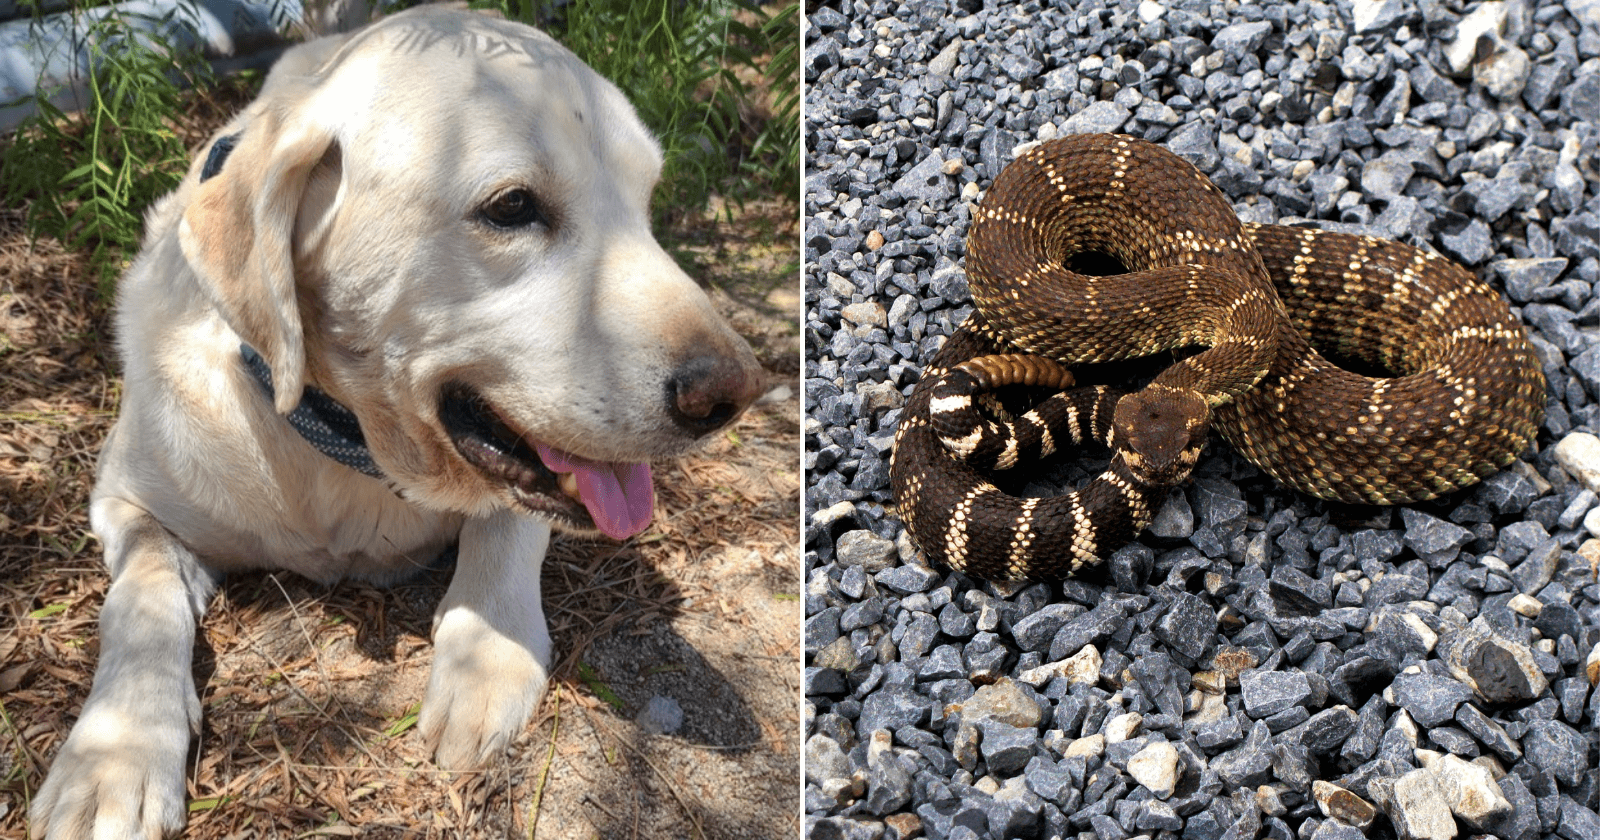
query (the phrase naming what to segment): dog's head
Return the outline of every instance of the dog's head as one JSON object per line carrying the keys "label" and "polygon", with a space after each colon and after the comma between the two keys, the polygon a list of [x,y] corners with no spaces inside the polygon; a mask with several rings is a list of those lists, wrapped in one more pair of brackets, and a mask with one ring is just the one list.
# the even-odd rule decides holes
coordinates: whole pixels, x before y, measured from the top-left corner
{"label": "dog's head", "polygon": [[570,528],[622,536],[642,529],[650,516],[649,457],[675,454],[730,421],[759,394],[762,375],[748,346],[716,315],[703,292],[656,243],[649,230],[649,200],[662,166],[659,149],[619,91],[551,39],[528,26],[434,7],[397,15],[342,42],[314,42],[289,53],[241,120],[228,161],[202,180],[199,162],[179,232],[183,251],[227,324],[266,359],[276,384],[277,411],[292,409],[309,382],[354,410],[378,464],[402,493],[424,505],[478,515],[502,505],[520,506]]}

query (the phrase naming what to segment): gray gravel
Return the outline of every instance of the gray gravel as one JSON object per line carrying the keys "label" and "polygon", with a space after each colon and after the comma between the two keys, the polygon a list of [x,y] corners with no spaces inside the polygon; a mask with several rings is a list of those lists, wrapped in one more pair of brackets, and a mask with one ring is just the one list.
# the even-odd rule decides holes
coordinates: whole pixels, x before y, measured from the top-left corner
{"label": "gray gravel", "polygon": [[[809,9],[805,23],[806,585],[806,828],[812,838],[1301,838],[1411,837],[1594,838],[1600,830],[1600,698],[1584,668],[1600,640],[1600,589],[1590,568],[1600,554],[1600,270],[1600,1],[1458,3],[1453,0],[1308,0],[1240,6],[1197,0],[843,2]],[[1339,507],[1281,490],[1215,440],[1189,485],[1174,493],[1151,530],[1085,581],[1007,586],[923,567],[890,506],[887,459],[900,410],[928,357],[971,310],[962,267],[971,206],[1020,144],[1085,131],[1120,131],[1162,143],[1206,171],[1249,221],[1298,222],[1399,239],[1447,253],[1504,290],[1531,333],[1549,381],[1549,408],[1533,454],[1502,475],[1444,499],[1403,509]],[[1096,466],[1059,466],[1045,492]]]}

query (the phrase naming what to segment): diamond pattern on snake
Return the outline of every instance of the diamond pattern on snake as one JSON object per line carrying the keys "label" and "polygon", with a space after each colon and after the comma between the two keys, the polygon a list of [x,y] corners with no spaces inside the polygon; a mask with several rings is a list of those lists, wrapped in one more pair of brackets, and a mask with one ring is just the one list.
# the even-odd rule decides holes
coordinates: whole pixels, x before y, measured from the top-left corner
{"label": "diamond pattern on snake", "polygon": [[[1504,299],[1469,271],[1433,253],[1398,242],[1300,227],[1241,223],[1223,193],[1188,162],[1159,146],[1121,135],[1076,135],[1038,144],[1004,169],[973,214],[965,266],[977,311],[935,353],[902,413],[891,461],[891,479],[899,513],[928,561],[986,578],[1044,580],[1070,576],[1138,537],[1172,488],[1188,479],[1212,429],[1253,464],[1284,486],[1327,500],[1366,505],[1418,502],[1468,486],[1506,467],[1529,446],[1543,417],[1545,384],[1538,359]],[[1005,493],[989,478],[995,470],[1026,469],[1061,448],[1094,439],[1110,447],[1110,464],[1084,487],[1057,497],[1023,498]],[[1195,348],[1141,389],[1126,394],[1104,387],[1075,387],[1071,367]],[[1009,414],[992,397],[1001,386],[1029,384],[1056,392],[1025,412]],[[1108,255],[1127,271],[1102,277],[1072,270],[1081,254]],[[1395,374],[1375,379],[1337,365],[1324,354]]]}

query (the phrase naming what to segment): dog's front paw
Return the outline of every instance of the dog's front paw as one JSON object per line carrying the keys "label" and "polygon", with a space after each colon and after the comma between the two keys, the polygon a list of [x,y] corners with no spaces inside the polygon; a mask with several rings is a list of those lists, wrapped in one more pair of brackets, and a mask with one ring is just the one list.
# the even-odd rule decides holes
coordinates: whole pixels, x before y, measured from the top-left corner
{"label": "dog's front paw", "polygon": [[30,808],[30,836],[38,840],[75,840],[93,838],[139,838],[154,840],[179,831],[186,821],[184,763],[190,732],[188,709],[163,706],[163,698],[152,698],[131,710],[91,699],[57,755],[46,780],[33,799]]}
{"label": "dog's front paw", "polygon": [[483,766],[501,753],[525,724],[545,691],[550,650],[549,638],[541,626],[533,639],[524,642],[507,637],[469,609],[458,608],[445,611],[434,633],[435,656],[418,726],[441,768],[469,769]]}

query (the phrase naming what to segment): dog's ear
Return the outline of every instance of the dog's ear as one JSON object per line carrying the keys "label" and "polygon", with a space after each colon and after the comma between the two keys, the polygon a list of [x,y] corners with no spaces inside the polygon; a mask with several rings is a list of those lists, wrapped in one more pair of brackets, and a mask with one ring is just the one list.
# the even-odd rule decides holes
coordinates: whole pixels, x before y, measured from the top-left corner
{"label": "dog's ear", "polygon": [[[305,383],[305,347],[295,274],[293,237],[300,208],[311,172],[335,144],[332,129],[269,106],[233,140],[232,150],[210,148],[207,166],[180,223],[179,236],[182,251],[227,324],[265,359],[272,373],[276,411],[287,414],[299,403]],[[214,147],[231,139],[219,138]]]}

